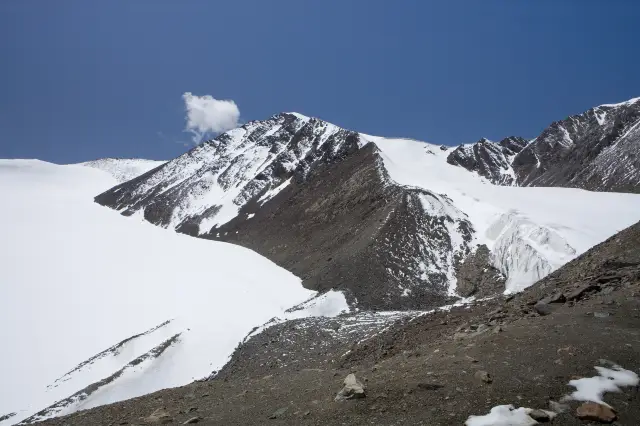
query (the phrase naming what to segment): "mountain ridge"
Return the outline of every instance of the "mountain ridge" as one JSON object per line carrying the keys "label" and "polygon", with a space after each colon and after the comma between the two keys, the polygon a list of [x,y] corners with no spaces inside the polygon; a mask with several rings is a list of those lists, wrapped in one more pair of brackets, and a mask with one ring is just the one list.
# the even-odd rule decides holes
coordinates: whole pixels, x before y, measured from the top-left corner
{"label": "mountain ridge", "polygon": [[640,160],[637,155],[640,150],[640,97],[616,104],[604,104],[552,123],[537,137],[523,147],[511,158],[500,154],[498,147],[483,139],[473,144],[460,146],[451,153],[448,161],[486,178],[493,183],[502,185],[572,187],[596,191],[607,191],[640,193]]}
{"label": "mountain ridge", "polygon": [[[482,267],[470,259],[475,268],[495,268],[500,272],[490,276],[497,282],[505,282],[509,291],[526,287],[617,230],[611,226],[591,234],[586,221],[578,231],[568,215],[559,226],[548,213],[540,212],[539,219],[531,220],[531,209],[539,209],[521,194],[482,186],[487,182],[514,186],[522,169],[514,169],[515,160],[537,142],[511,136],[496,143],[483,139],[473,145],[446,149],[410,139],[388,139],[347,130],[321,120],[296,113],[279,113],[266,120],[255,120],[203,143],[158,168],[96,196],[95,201],[115,209],[125,215],[142,214],[147,221],[198,237],[236,243],[251,248],[302,276],[304,285],[315,290],[341,289],[364,308],[390,309],[429,308],[456,296],[456,272],[464,269],[466,276],[477,276],[478,272],[466,270],[462,263],[485,242],[490,252]],[[591,197],[614,200],[617,196],[571,193],[566,197],[554,190],[552,196],[538,190],[534,191],[536,202],[577,212],[576,205],[587,206]],[[400,248],[398,243],[409,235],[417,237]],[[634,217],[630,210],[623,223],[627,226]],[[348,214],[350,210],[361,212],[358,220]],[[353,274],[361,268],[373,275]],[[496,284],[486,283],[482,287],[496,289]],[[382,249],[390,240],[395,248]],[[365,180],[357,177],[360,173],[371,176]],[[569,199],[580,202],[567,205]],[[349,267],[361,263],[363,268]]]}

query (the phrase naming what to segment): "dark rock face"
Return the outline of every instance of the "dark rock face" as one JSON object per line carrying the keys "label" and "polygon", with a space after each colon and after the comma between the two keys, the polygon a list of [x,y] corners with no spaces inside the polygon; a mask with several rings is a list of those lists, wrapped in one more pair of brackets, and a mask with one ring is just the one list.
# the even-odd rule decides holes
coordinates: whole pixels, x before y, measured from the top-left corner
{"label": "dark rock face", "polygon": [[[230,242],[251,248],[301,277],[305,287],[320,291],[332,289],[344,290],[350,300],[365,308],[400,309],[437,306],[446,300],[447,286],[456,261],[468,253],[472,229],[464,214],[454,217],[439,212],[454,208],[446,198],[426,191],[404,188],[389,182],[375,145],[369,144],[341,161],[313,169],[304,183],[293,183],[264,205],[249,202],[235,219],[202,237]],[[179,230],[189,233],[188,227]]]}
{"label": "dark rock face", "polygon": [[0,422],[7,420],[12,417],[16,415],[16,413],[14,412],[6,414],[3,415],[0,415]]}
{"label": "dark rock face", "polygon": [[522,186],[553,186],[574,187],[597,191],[640,192],[640,103],[640,98],[616,105],[604,105],[593,108],[582,114],[572,116],[564,120],[555,122],[514,158],[512,165],[517,177],[518,184]]}
{"label": "dark rock face", "polygon": [[486,178],[494,184],[503,185],[573,187],[596,191],[631,192],[640,193],[640,124],[640,97],[617,105],[603,105],[593,108],[582,114],[572,116],[553,123],[530,143],[519,137],[510,137],[496,143],[483,139],[471,145],[457,147],[447,158],[448,163],[463,167]]}
{"label": "dark rock face", "polygon": [[485,244],[478,246],[475,252],[466,257],[464,261],[460,263],[457,269],[457,294],[463,297],[468,297],[474,295],[480,297],[484,297],[497,294],[504,290],[505,286],[505,278],[498,269],[491,265],[490,252]]}
{"label": "dark rock face", "polygon": [[527,146],[529,142],[525,139],[520,137],[515,136],[511,136],[506,138],[497,143],[503,148],[503,153],[507,156],[512,156],[518,153]]}
{"label": "dark rock face", "polygon": [[449,164],[460,166],[470,171],[475,172],[495,184],[502,185],[512,185],[516,182],[511,166],[511,162],[514,156],[526,146],[527,141],[518,137],[510,137],[504,139],[498,143],[494,143],[484,138],[474,144],[466,146],[460,146],[448,155],[447,160]]}

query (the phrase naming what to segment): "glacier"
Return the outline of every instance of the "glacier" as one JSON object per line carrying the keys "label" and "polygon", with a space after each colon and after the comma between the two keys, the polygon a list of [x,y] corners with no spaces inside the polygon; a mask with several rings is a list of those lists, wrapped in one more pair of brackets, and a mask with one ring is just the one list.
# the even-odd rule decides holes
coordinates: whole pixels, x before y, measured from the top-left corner
{"label": "glacier", "polygon": [[386,168],[391,179],[398,184],[446,195],[466,217],[475,231],[472,245],[486,244],[492,253],[492,264],[507,277],[505,292],[509,293],[522,290],[561,266],[617,232],[637,222],[640,218],[640,194],[594,192],[571,188],[499,186],[461,167],[453,166],[447,163],[447,157],[453,148],[443,151],[436,145],[409,139],[387,138],[362,135],[366,139],[372,141],[379,147]]}
{"label": "glacier", "polygon": [[[0,413],[17,413],[0,424],[7,425],[27,419],[33,421],[142,395],[159,389],[183,385],[204,377],[224,365],[238,343],[254,328],[278,316],[285,317],[289,308],[307,300],[316,293],[302,287],[299,278],[251,250],[230,244],[202,240],[153,226],[138,216],[124,217],[93,202],[92,196],[118,183],[110,172],[82,165],[57,165],[36,160],[0,160],[0,195],[4,202],[0,214],[0,254],[0,339],[3,343],[0,355]],[[349,307],[339,293],[331,299],[332,309],[308,307],[304,315],[336,315]]]}

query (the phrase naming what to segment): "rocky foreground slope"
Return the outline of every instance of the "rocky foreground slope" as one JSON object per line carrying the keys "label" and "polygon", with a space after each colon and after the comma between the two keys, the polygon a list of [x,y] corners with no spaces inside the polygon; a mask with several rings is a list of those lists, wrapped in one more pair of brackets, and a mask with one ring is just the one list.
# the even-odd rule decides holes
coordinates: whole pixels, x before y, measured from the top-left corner
{"label": "rocky foreground slope", "polygon": [[[235,353],[230,363],[210,380],[46,421],[46,425],[160,424],[188,424],[260,425],[264,424],[309,425],[377,424],[392,425],[460,425],[505,404],[537,410],[523,410],[541,421],[553,416],[552,425],[576,425],[610,423],[635,426],[640,418],[640,391],[637,380],[640,360],[640,222],[603,242],[519,295],[495,298],[466,306],[443,309],[428,313],[405,313],[395,317],[371,314],[351,314],[332,319],[306,319],[277,325],[247,340]],[[587,404],[576,390],[586,383],[608,383],[609,390],[601,404]],[[342,401],[335,400],[348,373],[353,373],[364,389],[364,398]],[[612,370],[616,379],[584,380],[599,375],[595,367]],[[620,383],[617,392],[609,384]],[[527,414],[528,424],[537,424]]]}

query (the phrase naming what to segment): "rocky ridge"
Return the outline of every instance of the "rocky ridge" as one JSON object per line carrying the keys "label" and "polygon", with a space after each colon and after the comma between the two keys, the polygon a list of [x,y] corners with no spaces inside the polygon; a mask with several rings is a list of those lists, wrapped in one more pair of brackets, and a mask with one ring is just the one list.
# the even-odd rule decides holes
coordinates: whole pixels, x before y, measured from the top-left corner
{"label": "rocky ridge", "polygon": [[448,162],[476,173],[497,185],[572,187],[595,191],[640,192],[640,159],[637,154],[640,150],[640,97],[622,103],[602,105],[553,123],[528,144],[521,138],[508,138],[496,144],[484,139],[473,144],[460,146],[449,154]]}
{"label": "rocky ridge", "polygon": [[516,184],[516,178],[511,164],[515,156],[526,147],[528,143],[525,139],[518,137],[508,137],[496,143],[490,141],[484,138],[473,144],[467,145],[462,145],[456,148],[448,155],[447,160],[449,164],[460,166],[470,171],[477,173],[494,184],[501,185],[512,185]]}

